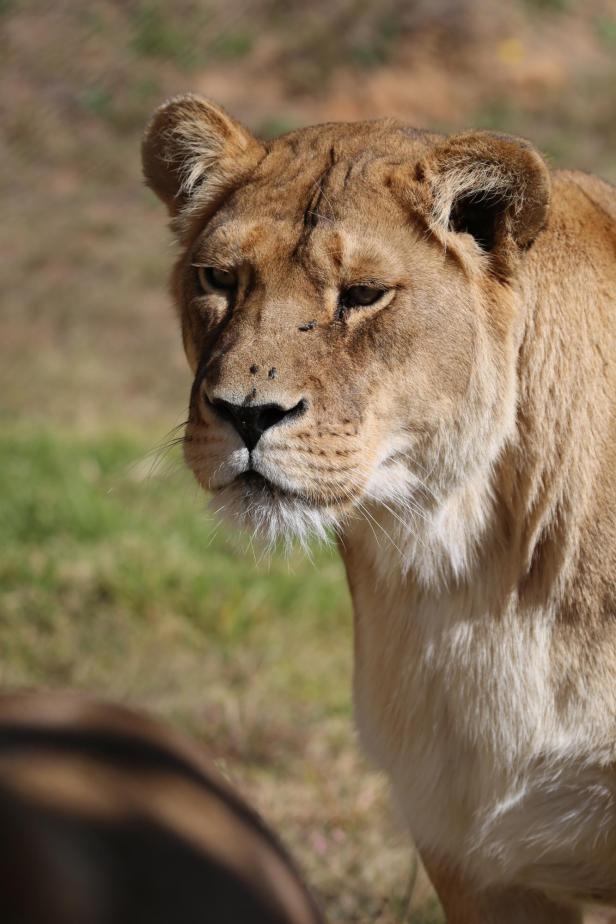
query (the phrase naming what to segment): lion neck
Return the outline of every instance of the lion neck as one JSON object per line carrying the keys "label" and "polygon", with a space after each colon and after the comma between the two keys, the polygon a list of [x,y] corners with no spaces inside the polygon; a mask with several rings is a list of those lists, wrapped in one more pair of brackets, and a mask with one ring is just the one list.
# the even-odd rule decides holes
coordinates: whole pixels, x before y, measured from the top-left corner
{"label": "lion neck", "polygon": [[414,588],[433,593],[441,593],[470,579],[484,557],[484,550],[489,536],[493,548],[497,530],[494,510],[497,504],[489,474],[478,472],[468,482],[431,510],[410,503],[400,506],[373,504],[347,525],[342,536],[340,547],[352,588],[354,572],[370,573],[375,586],[404,589]]}
{"label": "lion neck", "polygon": [[[585,365],[563,348],[553,333],[559,329],[556,316],[560,310],[556,282],[539,273],[541,262],[539,255],[530,260],[518,285],[525,308],[519,334],[517,365],[517,392],[513,424],[497,455],[475,468],[462,483],[430,511],[410,504],[396,508],[375,503],[343,529],[340,546],[352,590],[371,584],[399,602],[428,594],[434,598],[478,593],[485,603],[486,592],[491,598],[490,612],[505,610],[513,597],[519,602],[530,601],[533,607],[554,610],[572,578],[597,474],[595,460],[589,459],[588,447],[608,410],[595,395],[592,402],[576,400],[562,380],[580,383],[595,376],[596,350],[579,351],[590,359]],[[570,320],[568,335],[582,344],[587,337],[582,310]],[[593,393],[591,388],[580,387],[578,394]]]}

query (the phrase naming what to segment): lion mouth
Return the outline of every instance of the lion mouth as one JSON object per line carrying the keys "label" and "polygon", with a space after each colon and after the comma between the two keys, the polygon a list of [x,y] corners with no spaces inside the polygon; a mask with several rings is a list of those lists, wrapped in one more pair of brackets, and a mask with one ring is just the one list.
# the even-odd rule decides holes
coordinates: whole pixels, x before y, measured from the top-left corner
{"label": "lion mouth", "polygon": [[236,477],[232,484],[244,490],[249,498],[257,498],[262,501],[298,501],[308,506],[317,507],[322,506],[322,502],[320,503],[303,492],[282,487],[255,470],[250,469]]}
{"label": "lion mouth", "polygon": [[281,491],[274,484],[257,471],[251,469],[237,476],[234,480],[236,484],[245,486],[254,490],[258,490]]}
{"label": "lion mouth", "polygon": [[349,505],[349,497],[327,497],[316,495],[312,492],[299,490],[278,484],[252,468],[236,476],[231,485],[242,490],[247,500],[257,500],[262,503],[299,503],[306,507],[316,511],[331,508],[342,508]]}
{"label": "lion mouth", "polygon": [[215,495],[216,515],[251,533],[251,537],[264,541],[266,547],[274,548],[280,539],[289,549],[297,540],[302,547],[307,548],[312,537],[325,542],[330,541],[328,530],[337,526],[338,518],[334,511],[306,495],[280,486],[254,470],[249,470],[237,475],[232,481],[217,489]]}

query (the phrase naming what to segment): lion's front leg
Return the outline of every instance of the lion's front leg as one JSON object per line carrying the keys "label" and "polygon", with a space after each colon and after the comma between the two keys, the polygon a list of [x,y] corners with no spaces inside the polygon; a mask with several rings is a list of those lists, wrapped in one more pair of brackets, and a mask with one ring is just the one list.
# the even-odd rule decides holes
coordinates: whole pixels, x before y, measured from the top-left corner
{"label": "lion's front leg", "polygon": [[432,882],[445,913],[447,924],[583,924],[582,912],[568,906],[556,904],[538,893],[523,889],[513,888],[485,891],[478,890],[471,882],[456,871],[427,852],[420,851],[424,866]]}

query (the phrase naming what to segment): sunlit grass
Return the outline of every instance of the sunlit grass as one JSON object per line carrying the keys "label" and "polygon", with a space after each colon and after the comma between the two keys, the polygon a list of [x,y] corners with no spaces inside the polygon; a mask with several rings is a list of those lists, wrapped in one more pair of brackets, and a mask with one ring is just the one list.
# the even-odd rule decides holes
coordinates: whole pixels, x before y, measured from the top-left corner
{"label": "sunlit grass", "polygon": [[[14,430],[0,437],[0,581],[4,591],[0,605],[2,645],[14,655],[2,664],[5,682],[36,682],[56,674],[59,659],[66,682],[79,681],[83,668],[80,664],[94,636],[108,651],[98,653],[106,662],[119,655],[112,679],[120,690],[128,653],[122,650],[137,629],[151,638],[163,626],[185,639],[183,644],[215,650],[222,656],[245,644],[271,661],[266,670],[287,674],[286,659],[276,660],[293,645],[317,647],[321,639],[328,660],[333,649],[350,649],[349,607],[341,567],[333,550],[316,549],[312,562],[303,555],[267,555],[241,538],[232,541],[206,510],[206,499],[173,453],[161,461],[146,442],[120,435],[81,438],[47,432]],[[302,656],[295,665],[298,698],[317,692],[323,708],[329,708],[324,686],[330,689],[330,708],[345,709],[349,694],[339,695],[320,673],[319,660],[302,670]],[[68,625],[75,636],[74,664],[69,663],[59,637]]]}

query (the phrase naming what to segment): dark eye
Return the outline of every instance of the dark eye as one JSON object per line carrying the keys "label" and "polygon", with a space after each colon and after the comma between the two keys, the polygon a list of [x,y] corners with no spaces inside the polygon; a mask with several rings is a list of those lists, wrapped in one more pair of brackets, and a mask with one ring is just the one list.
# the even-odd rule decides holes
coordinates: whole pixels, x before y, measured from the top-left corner
{"label": "dark eye", "polygon": [[340,298],[340,307],[345,308],[364,307],[374,304],[384,295],[386,290],[378,287],[366,285],[353,285],[341,291]]}
{"label": "dark eye", "polygon": [[237,286],[237,274],[233,271],[220,269],[216,267],[202,266],[196,266],[196,274],[198,287],[201,292],[213,291],[226,292],[233,291]]}

